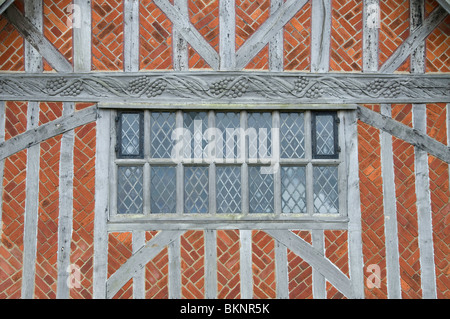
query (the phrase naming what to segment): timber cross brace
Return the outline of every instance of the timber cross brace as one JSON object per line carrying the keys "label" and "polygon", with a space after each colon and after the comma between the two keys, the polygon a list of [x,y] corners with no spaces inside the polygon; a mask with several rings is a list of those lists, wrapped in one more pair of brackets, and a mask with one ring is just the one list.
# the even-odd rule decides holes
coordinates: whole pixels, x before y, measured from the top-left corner
{"label": "timber cross brace", "polygon": [[[19,297],[34,298],[41,270],[37,256],[42,245],[42,225],[40,196],[40,153],[53,138],[60,138],[58,186],[57,237],[53,236],[57,250],[53,289],[57,298],[69,298],[75,289],[69,285],[73,241],[83,234],[75,229],[74,205],[77,177],[74,167],[81,161],[95,161],[90,191],[94,197],[92,212],[81,224],[94,220],[90,231],[92,250],[91,297],[111,298],[129,295],[130,281],[134,298],[149,296],[148,282],[158,282],[151,290],[162,291],[157,278],[166,280],[165,298],[195,297],[194,285],[200,285],[201,297],[222,298],[226,289],[233,288],[242,299],[261,295],[289,299],[297,288],[292,270],[305,262],[312,271],[300,280],[309,281],[313,298],[326,298],[334,289],[346,298],[363,298],[372,293],[365,281],[368,259],[363,238],[375,232],[368,225],[372,212],[364,192],[380,192],[385,248],[385,296],[401,299],[403,291],[400,263],[405,258],[399,250],[402,225],[397,220],[402,208],[394,190],[403,188],[394,177],[405,172],[394,169],[394,161],[407,158],[415,182],[412,190],[416,197],[418,253],[420,257],[420,289],[424,299],[449,294],[450,287],[440,289],[434,252],[438,235],[433,236],[434,190],[430,189],[430,163],[434,158],[450,165],[450,147],[427,132],[427,105],[450,103],[450,76],[448,72],[425,73],[426,40],[448,17],[450,6],[448,0],[440,0],[425,14],[425,1],[409,0],[410,32],[384,60],[380,60],[381,47],[379,22],[383,1],[367,0],[358,5],[362,27],[360,72],[332,72],[334,24],[338,10],[332,0],[280,0],[264,1],[266,17],[251,33],[239,24],[239,14],[249,8],[237,0],[217,0],[211,14],[217,16],[220,31],[213,41],[193,19],[195,3],[183,0],[123,1],[123,18],[122,72],[93,72],[93,59],[101,50],[95,33],[100,24],[91,13],[102,10],[96,1],[74,0],[72,5],[82,12],[72,29],[72,61],[43,31],[43,1],[26,2],[23,9],[9,0],[0,1],[1,21],[12,26],[24,40],[24,72],[0,72],[0,172],[4,187],[0,215],[0,231],[6,242],[12,242],[9,172],[11,163],[25,154],[26,179],[23,221],[22,278]],[[268,178],[252,172],[267,162],[249,162],[245,154],[230,165],[215,161],[173,162],[159,158],[152,142],[156,135],[161,145],[170,137],[161,135],[164,130],[186,128],[193,122],[194,152],[197,129],[205,124],[210,128],[234,118],[242,129],[251,127],[251,114],[259,114],[261,122],[267,115],[272,156],[279,169]],[[159,34],[170,36],[171,70],[142,69],[144,38],[144,13],[166,18],[171,28]],[[310,40],[309,70],[287,70],[289,29],[304,22],[298,17],[306,13]],[[240,181],[231,187],[236,192],[229,201],[238,201],[241,215],[219,213],[220,183],[225,171]],[[189,186],[196,177],[200,181],[205,175],[206,200],[196,186],[197,200],[206,202],[207,213],[188,216]],[[27,101],[25,129],[11,134],[11,115],[6,110],[18,101]],[[320,122],[329,118],[333,132],[327,138],[336,139],[333,152],[319,158]],[[273,215],[252,215],[252,192],[270,197]],[[290,140],[303,145],[303,154],[286,159],[274,149],[291,135]],[[60,116],[39,124],[43,106],[52,102],[61,106]],[[393,110],[402,104],[411,105],[411,124],[395,118]],[[259,292],[266,278],[258,277],[263,267],[272,267],[271,293]],[[329,254],[330,237],[342,235],[345,239],[338,257]],[[120,158],[118,135],[139,150]],[[394,158],[394,149],[399,141],[412,145],[412,157],[402,154]],[[268,71],[247,69],[265,50]],[[336,188],[337,213],[315,214],[329,204]],[[202,270],[202,281],[194,282],[185,271],[194,265]],[[152,213],[168,203],[173,198],[173,216]],[[95,143],[78,146],[88,128],[95,133]],[[209,68],[197,70],[192,67],[192,55],[197,55]],[[143,210],[141,214],[120,214],[120,205]],[[164,192],[149,179],[158,176],[167,184]],[[382,182],[370,188],[363,182],[379,175]],[[450,145],[450,117],[447,105],[446,115],[447,138]],[[235,262],[225,277],[227,256]],[[380,158],[368,165],[362,154]],[[366,129],[374,140],[364,140],[360,133]],[[410,72],[395,72],[404,66],[409,60]],[[259,258],[272,261],[263,266],[253,262]],[[0,261],[0,271],[10,265],[6,258]],[[90,157],[75,158],[82,150],[91,153]],[[173,186],[172,198],[167,195],[171,178]],[[238,277],[239,285],[231,286],[232,276]],[[369,153],[370,144],[378,143],[378,148]],[[158,193],[163,204],[152,202]],[[441,211],[448,215],[448,206],[444,202]],[[239,27],[250,33],[243,38]],[[197,258],[185,256],[190,250]],[[46,67],[57,72],[43,72]],[[250,149],[248,140],[243,148]]]}

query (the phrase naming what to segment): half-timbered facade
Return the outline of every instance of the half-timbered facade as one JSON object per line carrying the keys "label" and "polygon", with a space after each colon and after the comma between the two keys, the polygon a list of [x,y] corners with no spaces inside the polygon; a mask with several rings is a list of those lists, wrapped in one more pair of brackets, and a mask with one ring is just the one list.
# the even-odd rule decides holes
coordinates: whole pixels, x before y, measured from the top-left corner
{"label": "half-timbered facade", "polygon": [[450,1],[444,0],[47,0],[0,0],[0,197],[0,298],[419,298],[450,298],[448,221],[450,212],[449,169],[450,157]]}

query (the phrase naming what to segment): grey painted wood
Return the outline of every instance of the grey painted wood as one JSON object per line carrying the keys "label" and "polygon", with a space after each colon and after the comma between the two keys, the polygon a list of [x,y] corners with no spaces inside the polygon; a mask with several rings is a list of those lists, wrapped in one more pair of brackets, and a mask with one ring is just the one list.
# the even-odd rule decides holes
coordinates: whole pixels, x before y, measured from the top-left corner
{"label": "grey painted wood", "polygon": [[[269,46],[269,70],[273,72],[280,72],[284,70],[284,43],[283,45],[284,37],[284,32],[282,28],[275,35],[271,41],[270,39]],[[273,0],[269,3],[271,4],[270,11],[271,16],[279,9],[284,2],[280,0]]]}
{"label": "grey painted wood", "polygon": [[73,67],[75,72],[90,72],[91,68],[91,41],[92,37],[91,35],[92,21],[92,17],[91,0],[73,0],[74,7],[78,9],[80,13],[79,17],[80,19],[79,23],[79,27],[73,27]]}
{"label": "grey painted wood", "polygon": [[319,230],[347,230],[348,219],[344,218],[336,219],[336,221],[326,220],[310,220],[308,221],[296,220],[260,221],[256,220],[236,220],[231,217],[220,220],[214,219],[208,219],[205,221],[190,219],[159,220],[154,218],[145,220],[136,219],[119,221],[115,220],[108,223],[108,231],[113,232],[118,232],[140,230],[150,231],[153,230],[182,230],[233,229],[247,230],[258,229],[262,230],[273,229],[285,229],[308,230],[318,229]]}
{"label": "grey painted wood", "polygon": [[181,12],[176,7],[172,5],[166,0],[154,0],[154,2],[166,15],[172,22],[176,27],[178,31],[184,38],[193,48],[208,64],[212,69],[217,70],[219,69],[219,56],[215,50],[211,46],[195,28],[189,21],[189,17],[185,15]]}
{"label": "grey painted wood", "polygon": [[[145,267],[135,272],[133,279],[133,299],[145,299]],[[145,245],[145,231],[137,231],[132,233],[132,248],[133,254],[135,253]]]}
{"label": "grey painted wood", "polygon": [[[446,110],[447,122],[446,120],[447,126],[447,144],[450,149],[450,104],[447,104]],[[450,163],[449,165],[449,186],[450,184]]]}
{"label": "grey painted wood", "polygon": [[288,269],[287,248],[281,244],[277,241],[275,241],[275,258],[276,280],[276,299],[289,299],[289,282]]}
{"label": "grey painted wood", "polygon": [[[315,268],[313,268],[312,276],[313,288],[313,295],[314,299],[326,299],[326,284],[325,277]],[[321,230],[311,230],[312,240],[312,245],[314,249],[315,249],[323,256],[325,253],[324,232]]]}
{"label": "grey painted wood", "polygon": [[311,3],[312,12],[311,15],[311,72],[320,73],[324,73],[329,71],[330,48],[331,32],[331,23],[332,19],[331,14],[332,9],[331,0],[316,0]]}
{"label": "grey painted wood", "polygon": [[241,299],[253,299],[253,284],[252,261],[252,230],[240,230],[240,240],[241,244],[240,249],[240,277]]}
{"label": "grey painted wood", "polygon": [[24,149],[33,146],[38,145],[39,143],[57,135],[64,133],[82,125],[90,123],[96,120],[97,116],[97,107],[91,107],[80,111],[78,111],[71,115],[61,117],[51,122],[38,126],[40,127],[35,126],[29,129],[25,132],[14,137],[0,144],[0,159],[3,159]]}
{"label": "grey painted wood", "polygon": [[345,275],[333,264],[319,252],[301,238],[289,231],[273,230],[266,230],[267,233],[300,257],[327,278],[328,281],[349,299],[355,297],[352,287],[352,283],[346,275]]}
{"label": "grey painted wood", "polygon": [[255,55],[259,53],[273,38],[295,15],[309,1],[303,0],[289,0],[280,6],[278,10],[268,17],[266,21],[262,24],[238,50],[236,53],[236,69],[241,70],[253,59]]}
{"label": "grey painted wood", "polygon": [[177,238],[184,233],[181,231],[165,231],[159,233],[149,241],[140,249],[133,254],[117,271],[110,276],[106,282],[106,297],[109,299],[113,297],[121,288],[130,279],[138,272],[162,250]]}
{"label": "grey painted wood", "polygon": [[450,13],[450,0],[437,0],[440,5],[449,13]]}
{"label": "grey painted wood", "polygon": [[168,282],[169,288],[169,299],[182,299],[181,286],[182,288],[181,279],[181,265],[180,246],[181,248],[180,240],[180,236],[176,236],[174,240],[168,245],[169,265],[169,278]]}
{"label": "grey painted wood", "polygon": [[[425,18],[425,5],[424,0],[410,0],[410,26],[411,30],[414,30],[422,25]],[[425,72],[425,41],[421,41],[423,42],[418,44],[417,48],[411,53],[411,73],[416,74],[420,74]]]}
{"label": "grey painted wood", "polygon": [[[433,240],[433,230],[431,204],[430,186],[428,162],[428,154],[415,146],[415,174],[416,202],[418,218],[418,236],[420,255],[421,277],[422,297],[425,299],[435,299],[437,298]],[[413,107],[413,127],[417,130],[425,134],[427,127],[426,105],[422,104],[415,104]]]}
{"label": "grey painted wood", "polygon": [[[24,224],[23,251],[22,293],[22,299],[32,299],[34,295],[35,271],[35,266],[37,246],[38,215],[39,203],[39,178],[40,156],[40,145],[33,145],[27,149],[26,190]],[[27,130],[35,129],[39,124],[39,103],[35,102],[29,102],[27,113]]]}
{"label": "grey painted wood", "polygon": [[14,0],[1,0],[0,3],[0,14],[2,14],[12,3],[13,5]]}
{"label": "grey painted wood", "polygon": [[361,214],[359,180],[358,136],[356,111],[346,112],[344,119],[346,131],[346,138],[345,143],[348,185],[347,194],[347,206],[349,222],[348,227],[349,270],[354,298],[364,298],[364,283],[362,245]]}
{"label": "grey painted wood", "polygon": [[[446,74],[389,74],[333,73],[322,74],[290,72],[177,72],[115,72],[82,74],[84,73],[59,74],[55,73],[35,74],[14,73],[0,74],[0,100],[60,101],[118,103],[134,103],[143,102],[149,105],[188,107],[206,105],[211,108],[225,104],[231,107],[269,107],[288,108],[292,105],[304,105],[309,104],[311,108],[324,107],[335,108],[344,104],[359,103],[363,104],[380,103],[450,103],[450,76]],[[147,83],[135,91],[134,86],[135,81],[143,81]],[[216,91],[217,86],[220,81],[224,82],[222,91]],[[161,85],[161,90],[154,92],[151,88],[155,85]],[[299,89],[298,80],[303,80],[306,86]],[[241,94],[235,94],[234,90],[239,90]]]}
{"label": "grey painted wood", "polygon": [[379,49],[378,49],[380,21],[380,5],[379,0],[364,0],[363,17],[363,72],[378,72],[378,65],[379,61],[378,57]]}
{"label": "grey painted wood", "polygon": [[[23,19],[28,19],[29,23],[36,29],[40,36],[42,36],[43,30],[43,1],[25,1],[24,4],[25,18]],[[41,54],[37,51],[29,41],[25,41],[24,47],[25,72],[39,73],[43,71],[43,62]]]}
{"label": "grey painted wood", "polygon": [[[173,40],[173,66],[175,71],[187,71],[189,68],[188,48],[188,44],[181,34],[177,27],[178,26],[173,26],[172,30]],[[181,0],[174,0],[174,7],[177,8],[182,15],[188,17],[189,15],[187,1]]]}
{"label": "grey painted wood", "polygon": [[124,46],[123,50],[124,70],[126,72],[139,72],[139,46],[140,42],[139,23],[139,0],[125,0],[123,4],[124,8]]}
{"label": "grey painted wood", "polygon": [[216,230],[204,230],[205,250],[205,299],[216,299],[218,291],[217,278],[217,235]]}
{"label": "grey painted wood", "polygon": [[[5,126],[6,114],[5,112],[6,108],[6,104],[4,101],[0,101],[0,143],[4,142],[5,138]],[[3,206],[3,187],[0,187],[0,236],[2,235],[3,229],[3,222],[2,218]],[[4,172],[4,168],[5,160],[1,158],[0,163],[0,182],[2,186],[3,184]]]}
{"label": "grey painted wood", "polygon": [[[397,218],[396,196],[395,189],[393,154],[392,135],[382,130],[380,130],[381,161],[383,196],[384,218],[384,223],[386,247],[386,260],[387,284],[388,298],[393,299],[401,299],[401,290],[399,256]],[[391,118],[391,105],[385,104],[381,104],[381,114]]]}
{"label": "grey painted wood", "polygon": [[363,106],[359,106],[357,111],[359,120],[376,128],[380,129],[409,143],[421,150],[425,151],[449,164],[450,162],[450,148],[443,144],[431,138],[424,133],[415,129],[409,127],[388,117],[382,115]]}
{"label": "grey painted wood", "polygon": [[53,68],[59,72],[72,72],[72,66],[66,59],[43,35],[39,30],[29,19],[25,18],[15,5],[11,5],[3,14],[17,30],[46,60]]}
{"label": "grey painted wood", "polygon": [[[68,282],[69,274],[68,269],[70,262],[71,243],[73,227],[73,185],[74,163],[73,155],[74,139],[74,130],[70,130],[62,135],[61,140],[59,179],[59,210],[58,233],[58,247],[57,260],[58,264],[57,285],[57,299],[69,299],[69,287]],[[75,111],[75,103],[69,102],[63,103],[63,117],[72,115]]]}
{"label": "grey painted wood", "polygon": [[380,70],[381,73],[390,73],[394,72],[397,68],[401,66],[406,59],[419,47],[417,46],[423,45],[423,42],[427,37],[446,17],[448,13],[445,9],[439,6],[434,10],[424,22],[421,26],[412,31],[409,37],[404,41],[381,67]]}
{"label": "grey painted wood", "polygon": [[108,255],[108,236],[107,221],[109,214],[109,178],[110,148],[110,111],[106,110],[99,110],[96,128],[96,142],[95,183],[95,205],[94,228],[94,254],[93,277],[93,298],[98,299],[104,299],[107,295],[106,290]]}
{"label": "grey painted wood", "polygon": [[219,42],[220,71],[230,71],[235,69],[236,59],[236,54],[235,49],[236,45],[235,40],[236,39],[235,32],[236,27],[235,0],[219,0],[219,23],[220,27]]}

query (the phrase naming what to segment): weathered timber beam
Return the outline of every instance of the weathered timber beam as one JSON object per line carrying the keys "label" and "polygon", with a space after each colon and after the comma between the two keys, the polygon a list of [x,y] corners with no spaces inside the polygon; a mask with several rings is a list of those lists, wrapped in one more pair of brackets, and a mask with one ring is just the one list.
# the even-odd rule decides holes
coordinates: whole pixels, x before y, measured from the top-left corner
{"label": "weathered timber beam", "polygon": [[159,253],[159,252],[184,233],[184,231],[164,231],[159,233],[131,256],[115,273],[111,275],[106,284],[106,296],[108,299],[113,297],[127,281],[133,277],[135,273],[141,269]]}
{"label": "weathered timber beam", "polygon": [[401,66],[406,59],[411,55],[416,48],[420,46],[427,37],[446,17],[448,13],[445,9],[439,6],[434,10],[421,26],[415,29],[410,35],[396,50],[389,58],[381,67],[379,71],[381,73],[390,73],[394,72],[397,68]]}
{"label": "weathered timber beam", "polygon": [[2,14],[14,1],[15,0],[0,0],[0,14]]}
{"label": "weathered timber beam", "polygon": [[437,0],[440,5],[449,13],[450,13],[450,0]]}
{"label": "weathered timber beam", "polygon": [[319,252],[301,238],[289,231],[273,230],[266,230],[267,233],[300,257],[326,277],[326,279],[348,298],[352,298],[354,296],[350,279],[345,275],[333,264]]}
{"label": "weathered timber beam", "polygon": [[386,132],[411,144],[421,150],[425,151],[449,164],[450,162],[450,148],[428,136],[424,133],[417,130],[413,129],[386,116],[373,111],[363,106],[358,106],[357,110],[358,118],[359,120],[376,128]]}
{"label": "weathered timber beam", "polygon": [[15,5],[11,5],[3,14],[24,38],[29,43],[40,53],[53,68],[59,72],[67,73],[73,71],[73,67],[66,59],[40,31],[35,27],[31,21],[22,15],[22,14]]}
{"label": "weathered timber beam", "polygon": [[39,126],[35,128],[30,129],[25,132],[14,137],[4,142],[0,143],[0,160],[12,155],[24,149],[38,144],[52,137],[62,134],[75,128],[95,121],[97,117],[97,107],[93,106],[77,112],[68,116],[64,116],[51,122]]}
{"label": "weathered timber beam", "polygon": [[255,55],[259,53],[273,38],[295,15],[309,1],[305,0],[288,0],[276,11],[272,14],[267,19],[238,50],[236,53],[236,69],[241,70],[253,59]]}
{"label": "weathered timber beam", "polygon": [[316,74],[312,73],[254,72],[158,72],[138,73],[124,72],[122,73],[68,73],[64,75],[55,73],[39,74],[0,74],[0,100],[12,100],[82,102],[141,102],[160,105],[193,103],[197,105],[204,104],[302,104],[332,104],[355,103],[365,104],[426,103],[450,103],[450,75],[446,74],[421,75],[399,74],[348,74],[338,73]]}
{"label": "weathered timber beam", "polygon": [[217,70],[219,69],[219,56],[218,54],[192,24],[189,20],[189,16],[185,14],[183,15],[177,7],[171,4],[166,0],[154,0],[154,2],[166,15],[176,27],[178,31],[184,38],[193,48],[208,64],[212,69]]}

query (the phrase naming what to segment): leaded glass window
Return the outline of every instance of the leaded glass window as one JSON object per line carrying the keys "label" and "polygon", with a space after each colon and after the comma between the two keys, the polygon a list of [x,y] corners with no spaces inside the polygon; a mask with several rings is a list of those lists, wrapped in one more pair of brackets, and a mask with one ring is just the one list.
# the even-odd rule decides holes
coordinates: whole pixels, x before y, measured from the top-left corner
{"label": "leaded glass window", "polygon": [[326,111],[260,111],[171,111],[146,110],[118,112],[116,119],[116,156],[114,163],[113,178],[116,182],[113,210],[115,216],[128,216],[133,215],[159,219],[188,218],[236,218],[231,216],[241,215],[248,219],[259,218],[299,218],[307,216],[340,216],[346,213],[341,199],[346,184],[342,181],[344,169],[339,136],[344,133],[338,122],[343,113]]}

